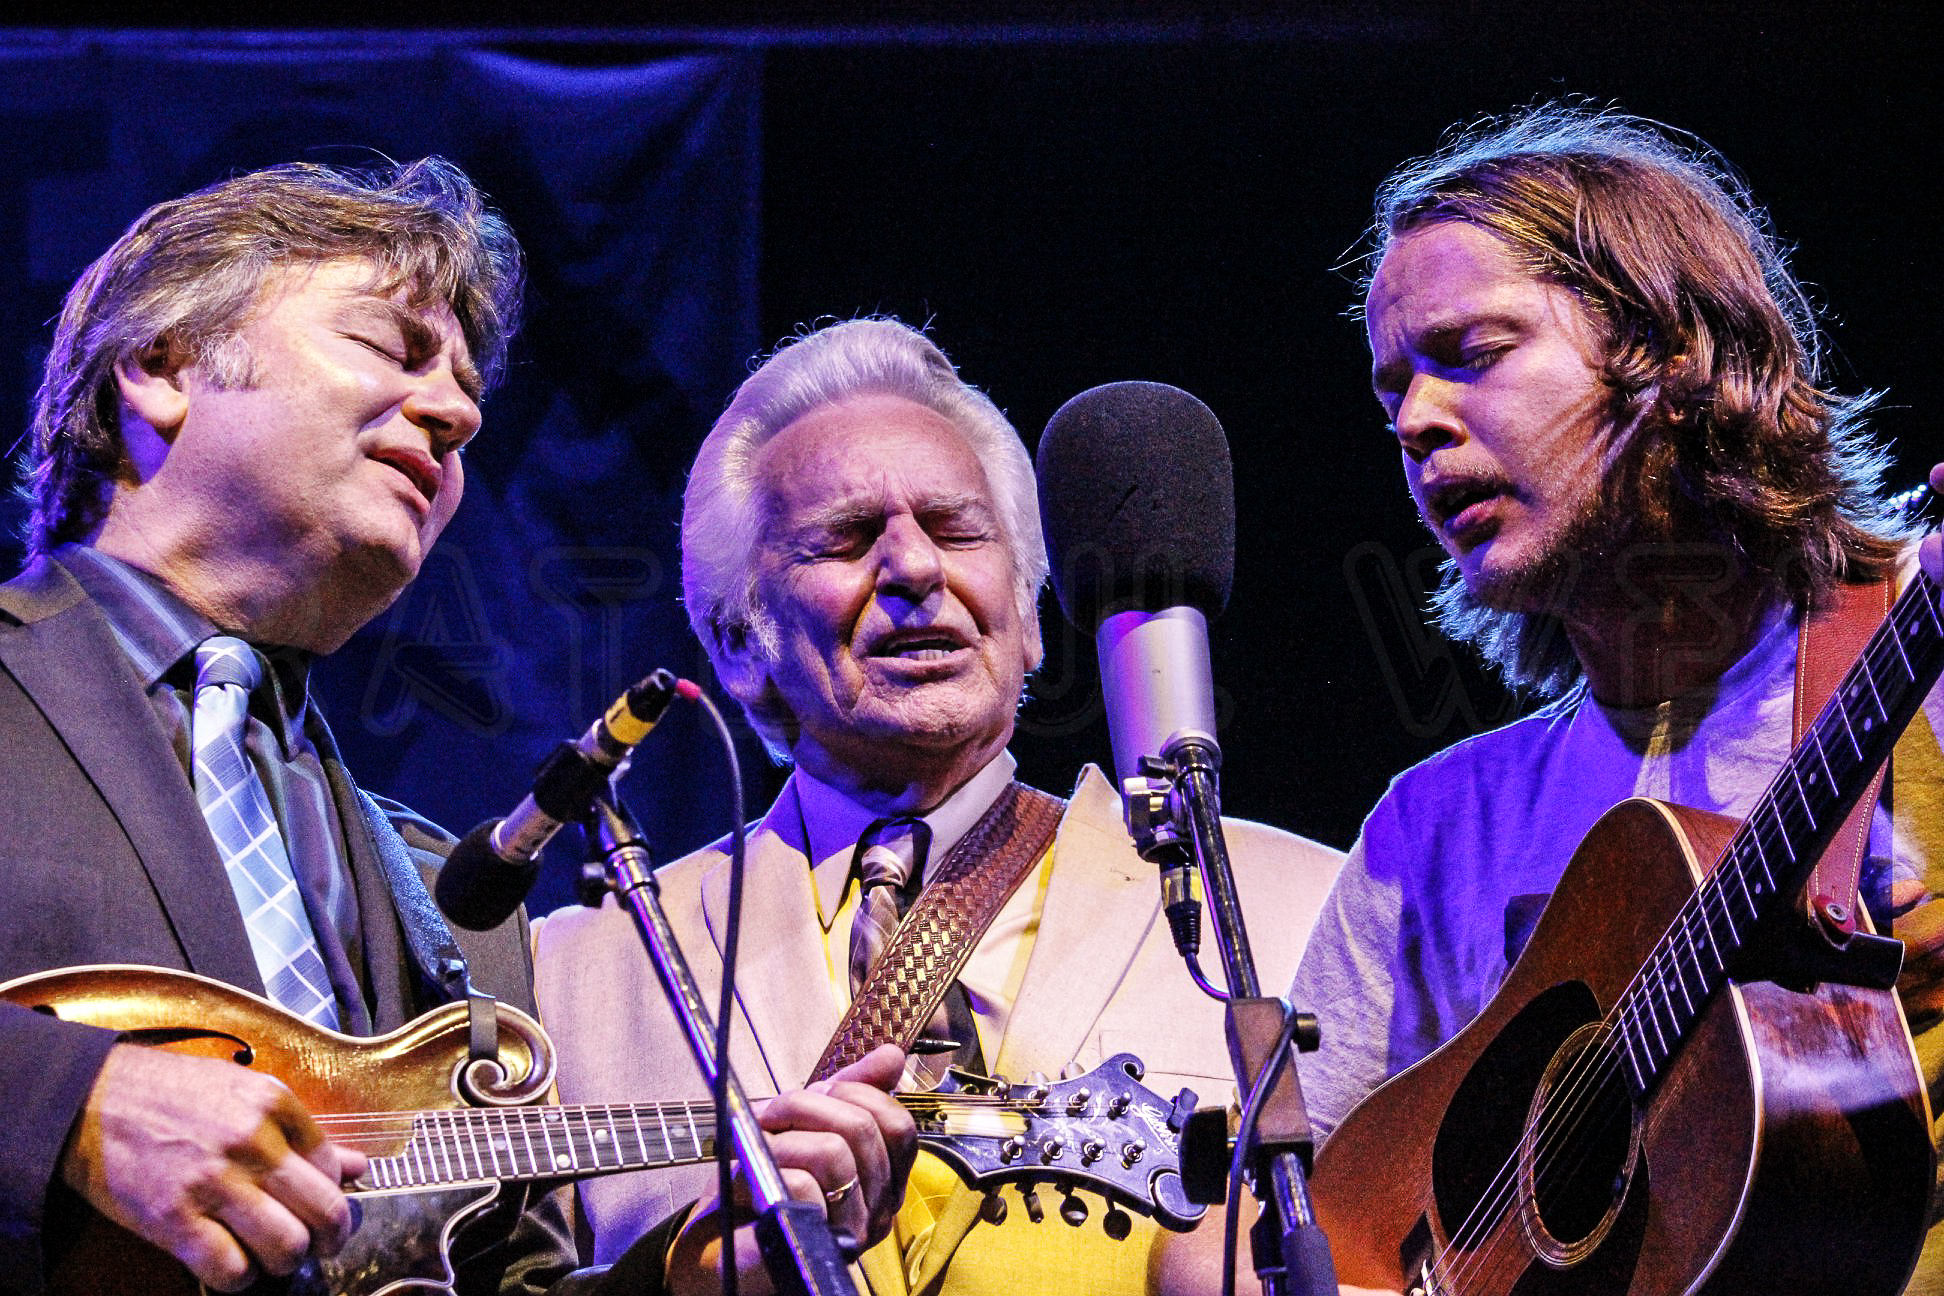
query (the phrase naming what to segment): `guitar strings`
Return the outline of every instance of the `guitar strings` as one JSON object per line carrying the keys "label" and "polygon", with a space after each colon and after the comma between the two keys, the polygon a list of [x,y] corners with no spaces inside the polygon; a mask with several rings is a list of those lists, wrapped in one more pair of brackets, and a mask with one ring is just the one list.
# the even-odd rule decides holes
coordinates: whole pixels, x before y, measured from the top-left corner
{"label": "guitar strings", "polygon": [[[1521,1165],[1531,1166],[1535,1194],[1543,1198],[1548,1187],[1570,1181],[1591,1153],[1590,1122],[1612,1120],[1629,1106],[1619,1067],[1615,1020],[1640,1020],[1639,999],[1646,984],[1654,983],[1669,1000],[1667,961],[1685,947],[1692,958],[1699,948],[1708,948],[1718,969],[1722,964],[1713,933],[1704,920],[1699,929],[1705,940],[1695,940],[1697,911],[1704,912],[1713,897],[1705,885],[1683,902],[1661,943],[1618,1000],[1615,1007],[1558,1078],[1536,1124],[1529,1115],[1511,1159],[1501,1167],[1465,1220],[1453,1231],[1451,1248],[1433,1265],[1443,1276],[1448,1290],[1461,1291],[1481,1268],[1502,1260],[1524,1264],[1524,1254],[1509,1249],[1510,1229],[1492,1247],[1481,1246],[1481,1239],[1518,1206]],[[1689,1002],[1686,975],[1676,970],[1672,978]]]}
{"label": "guitar strings", "polygon": [[[502,1112],[507,1114],[557,1112],[591,1113],[612,1111],[713,1114],[714,1107],[705,1100],[671,1100],[673,1101],[602,1104],[517,1104],[488,1107],[458,1106],[453,1107],[317,1114],[315,1118],[320,1124],[343,1124],[372,1119],[406,1118],[425,1115],[487,1116]],[[1021,1099],[981,1095],[939,1095],[923,1092],[892,1094],[894,1099],[907,1108],[934,1107],[994,1108],[1027,1112],[1044,1112],[1051,1104]]]}
{"label": "guitar strings", "polygon": [[[437,1108],[418,1111],[327,1113],[315,1119],[339,1143],[367,1152],[371,1163],[352,1190],[358,1192],[424,1189],[456,1184],[643,1168],[705,1159],[713,1145],[713,1104],[678,1101],[661,1103]],[[1045,1116],[1051,1109],[1079,1119],[1102,1116],[1117,1120],[1126,1111],[1122,1096],[1109,1088],[1101,1096],[1069,1100],[936,1092],[893,1095],[906,1107],[934,1119],[1010,1113]],[[1017,1131],[950,1130],[950,1134],[991,1137],[1024,1134],[1029,1126],[1022,1120]],[[635,1148],[632,1158],[625,1147],[631,1130]]]}
{"label": "guitar strings", "polygon": [[[1639,1026],[1648,985],[1656,985],[1670,1004],[1668,961],[1685,951],[1700,973],[1699,950],[1707,948],[1718,971],[1725,971],[1714,931],[1704,920],[1698,927],[1703,939],[1696,940],[1696,917],[1718,899],[1732,931],[1733,917],[1725,908],[1733,901],[1720,887],[1707,884],[1718,881],[1719,868],[1681,906],[1661,942],[1559,1080],[1535,1127],[1529,1116],[1511,1159],[1501,1167],[1466,1220],[1453,1232],[1451,1249],[1433,1264],[1448,1291],[1461,1292],[1488,1267],[1496,1278],[1510,1265],[1525,1266],[1524,1229],[1505,1229],[1489,1247],[1478,1241],[1519,1206],[1520,1165],[1530,1165],[1535,1195],[1544,1198],[1548,1188],[1573,1179],[1592,1151],[1589,1123],[1615,1119],[1631,1107],[1614,1039],[1625,1035],[1614,1023],[1633,1020],[1645,1043],[1646,1031]],[[1676,971],[1672,978],[1691,1005],[1685,974]],[[1659,1015],[1646,1008],[1656,1036],[1660,1034]]]}
{"label": "guitar strings", "polygon": [[[1738,881],[1750,924],[1760,919],[1760,904],[1749,888],[1750,847],[1772,895],[1779,889],[1763,843],[1763,833],[1773,831],[1793,865],[1797,860],[1779,804],[1786,786],[1793,785],[1801,812],[1812,832],[1817,824],[1796,764],[1805,751],[1814,751],[1832,788],[1841,781],[1829,766],[1828,739],[1834,736],[1831,717],[1841,721],[1858,766],[1866,759],[1844,707],[1832,704],[1814,724],[1727,845],[1717,863],[1678,908],[1675,919],[1593,1035],[1569,1064],[1557,1099],[1542,1104],[1536,1132],[1529,1115],[1511,1160],[1501,1167],[1468,1216],[1453,1233],[1450,1248],[1433,1260],[1433,1279],[1441,1290],[1461,1294],[1475,1277],[1501,1277],[1511,1265],[1522,1271],[1527,1257],[1511,1245],[1525,1230],[1502,1229],[1490,1245],[1464,1244],[1488,1232],[1515,1207],[1519,1164],[1531,1164],[1535,1195],[1544,1196],[1542,1180],[1555,1184],[1578,1173],[1593,1150],[1587,1120],[1609,1120],[1632,1107],[1612,1040],[1626,1035],[1615,1023],[1633,1021],[1644,1045],[1649,1041],[1639,1026],[1643,1005],[1662,1048],[1671,1056],[1647,987],[1650,981],[1672,1009],[1668,963],[1685,953],[1701,980],[1702,1002],[1697,1006],[1678,961],[1671,975],[1693,1021],[1721,989],[1701,963],[1700,952],[1705,948],[1724,984],[1727,968],[1708,909],[1714,903],[1729,935],[1741,942],[1728,883]],[[1944,623],[1927,595],[1898,602],[1887,626],[1868,643],[1860,660],[1880,719],[1886,726],[1889,718],[1877,682],[1893,649],[1908,685],[1918,679],[1901,639],[1923,615],[1943,637]],[[1760,815],[1766,807],[1774,823],[1764,826]]]}

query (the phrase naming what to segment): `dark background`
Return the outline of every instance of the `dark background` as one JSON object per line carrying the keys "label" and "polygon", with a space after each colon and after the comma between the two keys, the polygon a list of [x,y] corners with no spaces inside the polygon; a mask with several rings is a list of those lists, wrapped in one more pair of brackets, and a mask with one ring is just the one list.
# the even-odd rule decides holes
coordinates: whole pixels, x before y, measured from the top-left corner
{"label": "dark background", "polygon": [[[1938,43],[1920,6],[1726,7],[1491,6],[1067,6],[978,12],[881,5],[657,6],[652,27],[566,4],[537,27],[506,7],[410,16],[422,30],[392,30],[404,15],[340,10],[335,32],[290,26],[246,39],[333,49],[487,49],[577,70],[630,66],[696,51],[730,59],[760,130],[750,176],[749,284],[736,292],[742,316],[709,329],[724,390],[605,423],[584,411],[573,454],[618,454],[639,486],[630,500],[601,499],[587,542],[660,557],[617,579],[653,632],[612,647],[618,665],[583,688],[537,692],[499,758],[388,768],[389,735],[334,704],[339,735],[363,779],[461,827],[518,799],[537,744],[581,729],[605,700],[596,686],[663,662],[698,672],[672,603],[672,524],[682,465],[748,355],[816,318],[882,312],[926,324],[969,381],[988,390],[1031,443],[1062,401],[1096,383],[1137,377],[1182,385],[1215,409],[1234,448],[1241,533],[1232,603],[1215,628],[1228,809],[1346,846],[1390,775],[1435,749],[1509,716],[1509,700],[1475,667],[1418,629],[1413,606],[1429,563],[1373,400],[1347,263],[1379,179],[1400,160],[1432,149],[1450,125],[1545,98],[1579,95],[1693,130],[1739,165],[1831,319],[1833,385],[1888,391],[1878,425],[1895,450],[1897,486],[1913,486],[1944,449],[1932,415],[1940,396],[1935,226]],[[1064,791],[1081,761],[1107,758],[1089,642],[1068,631],[1047,599],[1048,660],[1023,715],[1016,748],[1029,781]],[[726,826],[720,767],[691,716],[643,751],[628,788],[652,805],[665,855],[696,845]],[[238,43],[241,15],[205,10],[196,28],[146,31],[70,10],[64,28],[0,31],[0,51],[74,39],[83,21],[100,41],[130,52]],[[619,327],[548,335],[540,316],[520,350],[623,366],[640,340]],[[488,408],[488,437],[522,437],[537,412],[516,398]],[[517,178],[497,176],[495,190],[530,242],[550,232],[521,226]],[[360,697],[370,648],[338,665],[345,694]],[[566,898],[564,863],[540,904]],[[759,765],[748,778],[757,799],[775,779]],[[46,142],[20,133],[4,147],[32,152]],[[409,112],[412,87],[390,91]]]}

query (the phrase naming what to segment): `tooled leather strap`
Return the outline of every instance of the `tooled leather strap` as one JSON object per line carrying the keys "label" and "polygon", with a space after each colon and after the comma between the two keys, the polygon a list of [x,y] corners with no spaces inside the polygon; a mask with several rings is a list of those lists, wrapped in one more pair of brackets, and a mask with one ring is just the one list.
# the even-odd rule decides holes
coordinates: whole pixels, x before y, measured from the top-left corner
{"label": "tooled leather strap", "polygon": [[1051,843],[1066,805],[1062,799],[1013,782],[938,866],[871,969],[811,1075],[813,1080],[824,1078],[888,1041],[908,1050],[966,964],[979,938]]}
{"label": "tooled leather strap", "polygon": [[[1799,631],[1793,719],[1793,742],[1800,745],[1811,724],[1889,611],[1894,599],[1894,582],[1888,578],[1867,585],[1838,585],[1827,607],[1803,619]],[[1807,898],[1812,916],[1838,940],[1858,930],[1857,888],[1873,815],[1887,767],[1880,767],[1812,872]]]}

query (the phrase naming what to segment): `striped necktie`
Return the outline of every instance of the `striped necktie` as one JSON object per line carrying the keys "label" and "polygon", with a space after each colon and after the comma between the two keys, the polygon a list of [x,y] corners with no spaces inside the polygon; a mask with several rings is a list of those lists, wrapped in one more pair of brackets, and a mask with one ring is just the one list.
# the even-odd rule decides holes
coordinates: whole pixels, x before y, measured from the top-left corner
{"label": "striped necktie", "polygon": [[860,896],[852,924],[849,967],[852,996],[859,991],[870,969],[889,942],[910,902],[914,872],[921,874],[924,861],[919,857],[929,844],[929,826],[909,815],[874,821],[859,839],[854,866],[859,877]]}
{"label": "striped necktie", "polygon": [[194,790],[243,915],[258,968],[271,998],[283,1007],[318,1024],[335,1029],[339,1023],[332,987],[266,791],[244,747],[249,698],[263,676],[257,652],[239,638],[215,635],[196,648],[196,687],[191,726]]}
{"label": "striped necktie", "polygon": [[[860,837],[854,858],[861,892],[852,925],[849,971],[853,998],[857,994],[920,891],[931,841],[931,826],[915,816],[903,815],[872,822]],[[905,1087],[920,1090],[934,1089],[953,1064],[982,1069],[975,1022],[965,989],[954,982],[922,1032],[923,1038],[959,1040],[961,1048],[953,1053],[911,1056],[907,1061]]]}

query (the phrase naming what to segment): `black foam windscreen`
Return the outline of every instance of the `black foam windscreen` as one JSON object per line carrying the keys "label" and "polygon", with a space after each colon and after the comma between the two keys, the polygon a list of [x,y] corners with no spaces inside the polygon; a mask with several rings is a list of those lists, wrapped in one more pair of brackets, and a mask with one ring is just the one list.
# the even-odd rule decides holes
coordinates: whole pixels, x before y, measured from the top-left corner
{"label": "black foam windscreen", "polygon": [[508,862],[495,853],[491,836],[501,820],[482,822],[454,846],[434,879],[434,896],[439,909],[449,921],[470,931],[488,931],[508,919],[521,906],[538,877],[538,861]]}
{"label": "black foam windscreen", "polygon": [[1129,380],[1091,388],[1072,398],[1051,417],[1039,444],[1036,461],[1040,501],[1056,593],[1068,619],[1091,634],[1105,617],[1121,611],[1191,606],[1212,620],[1225,606],[1232,584],[1235,538],[1233,473],[1228,443],[1213,412],[1193,395],[1167,384]]}

